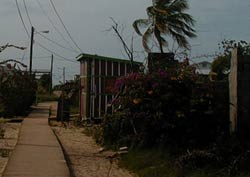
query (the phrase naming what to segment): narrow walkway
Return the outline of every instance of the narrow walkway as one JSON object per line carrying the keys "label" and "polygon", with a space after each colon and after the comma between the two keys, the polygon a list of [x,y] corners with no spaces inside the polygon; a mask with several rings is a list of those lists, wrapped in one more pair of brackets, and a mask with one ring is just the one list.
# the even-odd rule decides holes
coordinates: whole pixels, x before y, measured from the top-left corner
{"label": "narrow walkway", "polygon": [[28,117],[24,119],[20,133],[20,136],[17,144],[10,158],[4,173],[2,177],[69,177],[69,170],[65,161],[63,153],[59,144],[54,134],[51,129],[48,125],[48,113],[50,103],[42,103],[37,105]]}

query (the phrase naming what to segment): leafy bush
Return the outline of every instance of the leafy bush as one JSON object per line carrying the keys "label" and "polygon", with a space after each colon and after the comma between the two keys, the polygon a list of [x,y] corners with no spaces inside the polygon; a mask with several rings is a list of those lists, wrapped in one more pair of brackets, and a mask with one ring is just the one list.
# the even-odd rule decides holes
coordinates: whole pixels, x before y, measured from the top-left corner
{"label": "leafy bush", "polygon": [[32,77],[27,73],[29,72],[25,72],[15,69],[10,66],[9,65],[10,69],[8,72],[1,72],[0,77],[0,102],[2,106],[1,106],[3,110],[2,111],[3,116],[11,117],[13,116],[20,115],[24,115],[27,111],[34,101],[36,97],[36,83]]}
{"label": "leafy bush", "polygon": [[225,115],[218,114],[218,108],[227,110],[228,104],[222,104],[215,98],[216,91],[212,83],[207,82],[199,82],[199,78],[194,71],[194,68],[190,66],[186,61],[178,65],[174,70],[168,69],[146,74],[142,73],[134,73],[118,79],[115,86],[115,91],[119,94],[112,103],[115,109],[114,113],[105,117],[103,124],[104,144],[115,144],[119,146],[126,145],[132,146],[137,145],[147,146],[174,144],[184,147],[191,146],[204,146],[216,138],[223,131],[227,131],[222,128],[226,121],[221,121]]}
{"label": "leafy bush", "polygon": [[38,94],[37,97],[37,102],[53,101],[57,101],[58,99],[58,97],[57,96],[52,94],[53,95],[45,94]]}

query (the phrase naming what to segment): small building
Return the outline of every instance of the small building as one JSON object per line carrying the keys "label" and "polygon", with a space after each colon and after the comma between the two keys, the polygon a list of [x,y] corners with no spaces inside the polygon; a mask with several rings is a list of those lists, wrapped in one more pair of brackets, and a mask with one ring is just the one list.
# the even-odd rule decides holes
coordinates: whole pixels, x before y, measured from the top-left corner
{"label": "small building", "polygon": [[206,61],[201,61],[203,62],[196,63],[192,65],[196,68],[196,72],[201,75],[209,75],[209,74],[211,71],[211,65],[212,65],[211,63]]}
{"label": "small building", "polygon": [[[128,60],[118,59],[114,58],[95,55],[85,54],[83,53],[75,58],[80,62],[80,81],[81,85],[80,94],[80,116],[82,120],[91,119],[98,119],[102,118],[105,113],[107,113],[107,107],[114,97],[114,92],[113,94],[112,89],[117,78],[121,76],[124,76],[131,72],[131,62]],[[142,63],[138,62],[133,62],[133,66],[134,70],[138,70]]]}

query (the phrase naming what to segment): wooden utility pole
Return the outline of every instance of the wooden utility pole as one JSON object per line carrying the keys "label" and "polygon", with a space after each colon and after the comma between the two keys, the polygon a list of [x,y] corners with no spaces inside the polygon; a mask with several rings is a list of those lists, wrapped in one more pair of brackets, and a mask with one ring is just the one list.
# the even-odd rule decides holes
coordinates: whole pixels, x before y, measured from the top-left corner
{"label": "wooden utility pole", "polygon": [[53,55],[52,53],[51,60],[51,64],[50,77],[50,96],[52,93],[53,79]]}
{"label": "wooden utility pole", "polygon": [[62,99],[61,114],[61,122],[63,126],[64,111],[64,92],[65,78],[65,67],[63,67],[63,79],[62,94]]}
{"label": "wooden utility pole", "polygon": [[33,46],[34,34],[34,30],[35,30],[33,26],[31,28],[31,34],[30,49],[30,61],[29,72],[31,76],[32,74],[32,66],[33,52]]}

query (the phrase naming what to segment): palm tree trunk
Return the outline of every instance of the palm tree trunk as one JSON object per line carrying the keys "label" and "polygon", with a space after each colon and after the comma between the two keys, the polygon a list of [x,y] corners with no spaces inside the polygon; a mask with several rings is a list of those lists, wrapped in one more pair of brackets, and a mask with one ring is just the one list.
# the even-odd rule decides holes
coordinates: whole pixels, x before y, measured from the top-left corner
{"label": "palm tree trunk", "polygon": [[163,48],[162,40],[161,35],[161,33],[156,27],[154,32],[155,34],[155,36],[159,44],[160,52],[163,53],[164,53]]}
{"label": "palm tree trunk", "polygon": [[162,43],[161,38],[159,42],[160,52],[163,53],[164,53]]}

